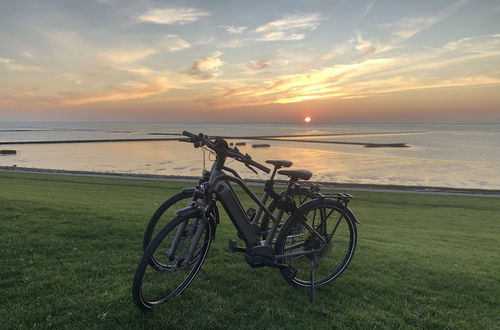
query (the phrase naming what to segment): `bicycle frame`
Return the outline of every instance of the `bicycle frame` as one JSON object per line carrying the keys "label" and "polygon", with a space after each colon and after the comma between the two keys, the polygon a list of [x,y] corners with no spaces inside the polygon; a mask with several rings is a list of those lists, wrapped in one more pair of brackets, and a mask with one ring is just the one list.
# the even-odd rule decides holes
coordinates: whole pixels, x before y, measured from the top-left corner
{"label": "bicycle frame", "polygon": [[[200,186],[200,190],[205,196],[205,203],[216,203],[211,197],[214,193],[223,206],[236,229],[244,240],[247,250],[257,246],[270,246],[284,213],[284,209],[280,208],[276,216],[271,213],[264,204],[269,196],[269,192],[266,192],[261,200],[251,191],[243,180],[226,174],[222,171],[228,169],[224,165],[225,157],[217,157],[216,161],[213,163],[208,181]],[[260,212],[268,215],[273,223],[263,245],[259,237],[253,229],[252,224],[229,182],[237,183],[243,190],[255,203],[258,207]],[[210,205],[194,205],[178,212],[179,215],[186,214],[194,212],[198,214],[205,213],[203,210]],[[281,197],[286,196],[295,182],[291,179],[288,184],[285,192]],[[316,230],[305,223],[305,227],[323,240],[324,239]],[[300,216],[296,208],[292,211],[292,215]],[[302,254],[309,254],[313,252],[304,251]],[[286,258],[288,255],[284,255],[280,258]],[[273,180],[274,172],[270,179]]]}
{"label": "bicycle frame", "polygon": [[262,201],[250,190],[243,180],[220,173],[219,175],[215,174],[214,185],[213,190],[216,194],[237,230],[242,236],[248,249],[261,244],[260,238],[255,232],[250,221],[239,200],[236,196],[229,182],[234,182],[240,186],[243,190],[257,205],[260,211],[265,213],[270,217],[273,222],[273,226],[269,232],[266,241],[267,246],[272,242],[272,238],[276,232],[277,226],[282,217],[284,210],[280,209],[276,217],[268,210],[264,204],[268,196],[267,192],[262,200]]}

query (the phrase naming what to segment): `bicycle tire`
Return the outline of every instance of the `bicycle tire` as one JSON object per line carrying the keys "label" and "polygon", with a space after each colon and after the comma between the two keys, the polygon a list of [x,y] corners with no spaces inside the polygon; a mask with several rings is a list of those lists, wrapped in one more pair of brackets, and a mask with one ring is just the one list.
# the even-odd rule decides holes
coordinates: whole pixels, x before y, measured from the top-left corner
{"label": "bicycle tire", "polygon": [[[182,293],[190,284],[194,280],[205,260],[212,240],[213,223],[208,220],[198,243],[192,257],[184,266],[184,259],[182,258],[191,243],[192,234],[196,231],[197,225],[194,223],[201,224],[201,220],[196,221],[196,217],[189,218],[177,216],[163,228],[149,245],[142,257],[138,265],[133,279],[132,290],[133,301],[140,308],[144,310],[151,310],[154,306],[163,304]],[[170,257],[166,251],[172,246],[170,239],[175,239],[176,233],[182,231],[181,241],[178,246],[176,251]],[[153,256],[158,260],[160,260],[163,267],[162,272],[151,265],[150,261]]]}
{"label": "bicycle tire", "polygon": [[[324,237],[331,236],[324,244],[304,226],[297,216],[292,215],[285,221],[279,234],[275,246],[275,252],[277,256],[287,253],[315,250],[319,250],[317,257],[317,264],[314,286],[325,284],[341,275],[352,259],[357,244],[357,231],[355,221],[355,217],[351,211],[338,201],[326,198],[321,198],[309,201],[299,207],[299,212],[307,219],[307,223]],[[293,285],[311,287],[311,255],[302,255],[279,260],[280,262],[294,266],[297,271],[294,277],[290,277],[286,270],[281,270],[283,277]]]}
{"label": "bicycle tire", "polygon": [[[176,216],[175,212],[189,205],[193,197],[194,187],[189,189],[185,189],[163,202],[153,214],[148,223],[145,230],[143,240],[143,250],[145,251],[153,239],[168,222]],[[216,205],[214,205],[211,210],[210,215],[214,222],[218,224],[219,218],[219,213]],[[153,256],[150,261],[151,266],[156,268],[157,270],[161,270],[164,268]]]}
{"label": "bicycle tire", "polygon": [[[309,199],[315,198],[313,194],[308,188],[298,187],[299,188],[294,188],[289,192],[289,196],[290,196],[295,200],[297,207],[305,202]],[[270,218],[266,213],[264,213],[261,221],[260,228],[263,234],[261,239],[267,239],[267,231],[269,230]],[[278,201],[274,198],[269,205],[268,210],[274,214],[277,206]]]}

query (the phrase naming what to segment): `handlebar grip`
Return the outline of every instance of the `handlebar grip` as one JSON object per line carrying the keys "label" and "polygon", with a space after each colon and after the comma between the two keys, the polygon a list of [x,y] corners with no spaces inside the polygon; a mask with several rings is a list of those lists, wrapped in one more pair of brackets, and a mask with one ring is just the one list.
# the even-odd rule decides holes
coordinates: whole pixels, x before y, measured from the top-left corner
{"label": "handlebar grip", "polygon": [[182,134],[195,140],[196,140],[200,137],[198,135],[191,133],[187,131],[183,131],[183,133]]}

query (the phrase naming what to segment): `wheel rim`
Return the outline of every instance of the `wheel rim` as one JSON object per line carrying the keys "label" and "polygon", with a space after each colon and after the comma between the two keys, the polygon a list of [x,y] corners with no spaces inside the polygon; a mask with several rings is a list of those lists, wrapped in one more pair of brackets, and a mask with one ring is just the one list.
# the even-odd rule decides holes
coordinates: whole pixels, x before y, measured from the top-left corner
{"label": "wheel rim", "polygon": [[[144,251],[149,244],[156,236],[160,232],[164,226],[174,219],[177,215],[176,214],[177,211],[188,206],[192,200],[192,193],[186,192],[187,193],[181,192],[170,199],[163,204],[155,213],[150,221],[150,223],[145,233],[144,246]],[[153,222],[153,226],[150,225]]]}
{"label": "wheel rim", "polygon": [[[151,242],[155,238],[165,225],[171,221],[176,217],[176,211],[177,211],[189,205],[192,200],[192,194],[188,194],[183,195],[179,195],[183,197],[179,198],[174,202],[169,205],[164,209],[154,215],[156,217],[154,225],[152,228],[149,228],[145,235],[144,246],[145,250]],[[161,258],[157,259],[155,254],[150,259],[151,266],[158,271],[164,271],[169,269],[169,264],[164,264]],[[212,208],[207,216],[216,222],[216,212],[215,208]]]}
{"label": "wheel rim", "polygon": [[[327,243],[323,242],[297,221],[295,224],[290,226],[282,248],[284,254],[307,251],[318,250],[317,255],[318,265],[315,271],[315,285],[325,284],[340,275],[347,265],[352,257],[354,250],[353,246],[356,238],[352,222],[344,217],[341,209],[334,207],[317,207],[304,214],[307,219],[307,223],[323,236],[327,237]],[[297,270],[297,275],[291,280],[296,284],[302,286],[311,286],[311,270],[312,254],[287,259],[284,259],[284,262],[294,266]]]}
{"label": "wheel rim", "polygon": [[[162,231],[152,244],[151,251],[147,250],[146,253],[150,252],[150,258],[154,258],[156,265],[161,265],[161,271],[151,265],[151,262],[146,263],[142,275],[140,286],[140,296],[144,305],[150,306],[164,303],[178,295],[189,285],[199,271],[208,251],[210,243],[210,234],[211,226],[207,225],[194,251],[193,256],[188,262],[185,257],[191,243],[191,239],[197,227],[196,222],[200,222],[195,218],[189,218],[179,222],[165,233]],[[167,253],[170,249],[177,233],[185,223],[182,238],[176,250],[172,255]],[[161,242],[156,241],[162,237]]]}

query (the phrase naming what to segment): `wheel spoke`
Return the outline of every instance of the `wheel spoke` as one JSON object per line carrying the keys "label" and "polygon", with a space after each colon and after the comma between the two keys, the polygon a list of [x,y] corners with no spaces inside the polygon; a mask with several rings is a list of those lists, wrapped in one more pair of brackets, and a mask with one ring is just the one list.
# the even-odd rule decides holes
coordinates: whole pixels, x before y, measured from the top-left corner
{"label": "wheel spoke", "polygon": [[356,230],[354,221],[345,214],[343,206],[335,200],[327,199],[319,199],[308,202],[301,209],[301,220],[291,218],[285,223],[276,242],[276,255],[291,255],[282,261],[295,267],[298,272],[293,279],[286,278],[286,273],[282,272],[284,277],[291,283],[302,286],[311,286],[311,262],[312,254],[302,254],[313,250],[318,259],[314,283],[316,285],[324,284],[339,276],[351,260],[356,245]]}
{"label": "wheel spoke", "polygon": [[[143,309],[147,309],[154,305],[164,303],[183,292],[195,277],[203,263],[210,246],[211,238],[211,226],[208,224],[201,227],[196,225],[199,219],[193,218],[186,219],[177,217],[162,229],[146,250],[142,259],[137,268],[133,284],[133,294],[134,302]],[[200,234],[195,242],[189,229],[196,229]],[[175,239],[175,250],[171,250]]]}
{"label": "wheel spoke", "polygon": [[332,231],[332,232],[328,237],[328,241],[330,241],[335,233],[343,217],[343,213],[340,213],[338,219],[337,219]]}

